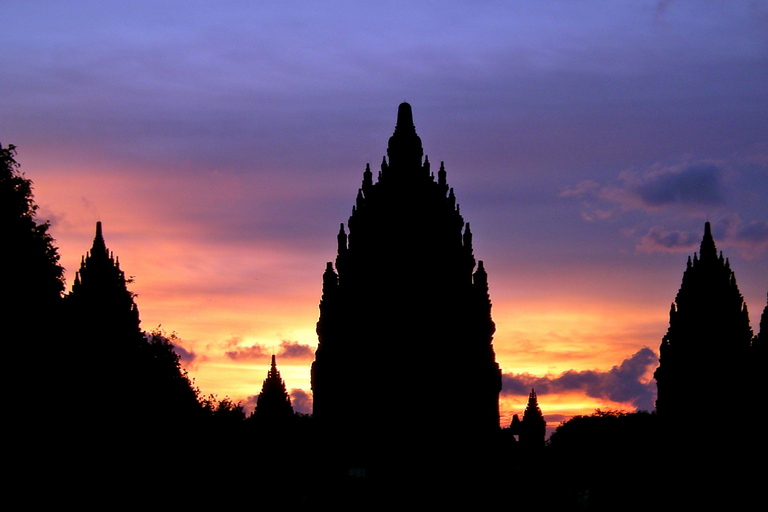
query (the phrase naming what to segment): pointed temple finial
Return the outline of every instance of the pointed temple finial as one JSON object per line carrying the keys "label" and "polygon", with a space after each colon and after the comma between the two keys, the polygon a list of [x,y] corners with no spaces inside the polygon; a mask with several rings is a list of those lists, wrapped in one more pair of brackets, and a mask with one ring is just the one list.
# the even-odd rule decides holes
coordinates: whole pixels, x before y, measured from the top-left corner
{"label": "pointed temple finial", "polygon": [[97,221],[96,226],[96,230],[94,239],[91,251],[90,250],[91,255],[100,254],[107,255],[107,250],[104,238],[103,239],[102,225],[102,221]]}
{"label": "pointed temple finial", "polygon": [[413,118],[412,110],[410,104],[404,102],[399,105],[395,130],[393,135],[390,137],[387,151],[390,167],[409,168],[422,167],[423,150],[420,137],[416,133]]}
{"label": "pointed temple finial", "polygon": [[699,256],[701,260],[707,259],[716,260],[718,258],[714,240],[711,231],[711,227],[710,222],[707,221],[705,224],[705,230],[703,238],[701,243]]}
{"label": "pointed temple finial", "polygon": [[402,132],[415,133],[415,128],[413,120],[412,107],[406,102],[404,102],[399,105],[395,130],[395,133]]}

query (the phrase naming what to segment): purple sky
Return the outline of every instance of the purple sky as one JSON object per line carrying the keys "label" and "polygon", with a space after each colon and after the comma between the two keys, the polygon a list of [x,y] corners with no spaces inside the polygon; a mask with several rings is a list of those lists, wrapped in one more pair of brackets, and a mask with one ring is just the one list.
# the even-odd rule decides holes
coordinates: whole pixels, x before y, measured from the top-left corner
{"label": "purple sky", "polygon": [[[42,216],[51,220],[69,282],[90,241],[96,219],[104,221],[107,242],[135,278],[145,329],[159,324],[178,332],[191,354],[238,353],[284,341],[312,346],[324,262],[334,259],[337,227],[348,218],[366,163],[379,167],[400,101],[411,103],[417,131],[433,166],[444,160],[465,219],[471,223],[476,257],[485,261],[497,325],[497,350],[511,381],[564,382],[568,372],[599,372],[605,378],[642,359],[635,378],[654,363],[646,348],[657,351],[688,256],[698,249],[706,219],[711,221],[717,246],[729,257],[756,329],[768,285],[768,1],[509,2],[132,2],[128,3],[12,1],[3,3],[0,63],[0,143],[17,145],[23,172],[34,181]],[[200,372],[199,382],[225,394],[234,390]],[[296,307],[282,317],[264,306],[291,302]],[[643,320],[620,329],[613,324],[634,316]],[[255,394],[266,371],[251,378]],[[524,355],[552,362],[539,368]],[[197,297],[192,307],[178,297]],[[564,348],[568,338],[582,348]],[[530,323],[552,322],[545,330]],[[546,414],[546,393],[538,393]]]}

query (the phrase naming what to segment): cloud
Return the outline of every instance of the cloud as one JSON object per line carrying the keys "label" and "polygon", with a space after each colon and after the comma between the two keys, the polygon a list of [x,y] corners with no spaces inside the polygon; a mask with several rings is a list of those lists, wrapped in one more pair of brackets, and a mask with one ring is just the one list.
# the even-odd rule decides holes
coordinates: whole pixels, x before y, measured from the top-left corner
{"label": "cloud", "polygon": [[502,378],[502,395],[514,395],[527,396],[532,388],[536,390],[538,396],[554,393],[581,392],[593,398],[610,400],[616,402],[630,403],[638,410],[654,410],[655,385],[653,381],[646,382],[644,378],[658,363],[658,355],[646,346],[618,365],[605,372],[594,370],[577,371],[570,370],[558,376],[535,376],[528,374],[505,374]]}
{"label": "cloud", "polygon": [[263,345],[256,344],[249,347],[238,347],[233,350],[226,351],[224,355],[233,360],[238,360],[259,359],[271,356],[272,352],[270,348]]}
{"label": "cloud", "polygon": [[724,173],[722,168],[714,164],[708,163],[697,163],[688,165],[662,168],[649,171],[637,178],[628,173],[623,176],[627,189],[638,198],[645,207],[656,208],[674,205],[691,206],[719,206],[725,201],[722,191],[724,184]]}
{"label": "cloud", "polygon": [[185,349],[184,347],[178,344],[174,344],[174,352],[179,356],[182,366],[183,367],[189,369],[194,367],[198,359],[198,355],[194,351]]}
{"label": "cloud", "polygon": [[258,399],[258,394],[254,395],[250,395],[246,398],[244,402],[240,402],[247,414],[252,414],[255,409],[257,405]]}
{"label": "cloud", "polygon": [[287,341],[285,340],[281,342],[279,354],[278,355],[283,358],[307,360],[310,360],[314,359],[314,350],[311,346],[294,341]]}
{"label": "cloud", "polygon": [[[311,414],[313,401],[311,393],[299,388],[294,388],[289,391],[291,402],[294,412],[302,414]],[[250,395],[240,404],[243,405],[245,411],[249,414],[255,410],[258,402],[258,394]]]}
{"label": "cloud", "polygon": [[[737,214],[724,216],[712,222],[712,229],[716,244],[718,248],[730,247],[738,249],[743,256],[748,258],[753,257],[762,252],[768,245],[768,221],[753,221],[745,224]],[[637,249],[644,252],[692,252],[697,250],[703,235],[703,227],[699,225],[695,231],[666,230],[659,226],[653,226],[645,235],[641,237],[637,245]]]}
{"label": "cloud", "polygon": [[752,221],[748,223],[744,223],[739,216],[734,214],[729,216],[723,217],[713,224],[713,235],[717,244],[737,248],[746,257],[752,257],[761,252],[768,246],[768,221]]}
{"label": "cloud", "polygon": [[683,231],[667,231],[658,226],[653,226],[640,240],[637,245],[638,250],[645,252],[689,252],[696,249],[701,240],[702,234],[698,233]]}
{"label": "cloud", "polygon": [[578,199],[582,201],[582,216],[588,220],[597,220],[607,218],[624,211],[637,210],[651,212],[674,209],[699,213],[708,212],[725,204],[726,200],[726,173],[722,164],[707,162],[697,162],[675,166],[655,166],[640,172],[630,170],[624,171],[619,174],[617,183],[601,184],[592,180],[586,180],[561,192],[560,197]]}
{"label": "cloud", "polygon": [[312,414],[312,395],[304,390],[297,388],[290,389],[290,395],[293,408],[295,412],[303,414]]}
{"label": "cloud", "polygon": [[255,344],[248,347],[236,347],[235,349],[226,351],[224,355],[233,360],[246,360],[268,358],[274,353],[278,359],[287,359],[310,360],[314,359],[314,350],[311,346],[294,341],[283,340],[277,350],[270,346],[259,344]]}

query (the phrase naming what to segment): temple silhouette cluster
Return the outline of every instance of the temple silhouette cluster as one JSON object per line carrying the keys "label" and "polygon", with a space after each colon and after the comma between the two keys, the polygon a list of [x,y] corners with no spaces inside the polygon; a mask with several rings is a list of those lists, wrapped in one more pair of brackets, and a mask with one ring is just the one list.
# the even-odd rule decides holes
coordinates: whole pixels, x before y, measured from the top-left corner
{"label": "temple silhouette cluster", "polygon": [[[56,440],[69,450],[63,460],[93,456],[91,479],[108,474],[103,467],[123,471],[125,490],[147,485],[124,460],[140,461],[144,468],[179,456],[176,443],[191,444],[205,438],[225,439],[239,447],[269,440],[257,449],[264,459],[256,464],[238,451],[214,450],[199,456],[207,476],[252,486],[255,481],[273,491],[261,501],[307,505],[411,503],[483,506],[509,504],[504,488],[528,491],[513,502],[534,507],[545,492],[552,507],[613,510],[617,499],[633,498],[634,505],[656,503],[633,494],[632,481],[654,474],[656,488],[686,504],[696,501],[697,489],[684,486],[679,474],[697,475],[696,486],[714,478],[745,497],[758,486],[740,469],[765,452],[763,435],[754,440],[743,421],[764,403],[768,304],[763,311],[757,335],[753,335],[746,306],[727,258],[717,252],[710,222],[706,222],[699,252],[689,258],[661,345],[656,380],[659,393],[654,413],[600,412],[563,423],[546,443],[546,420],[535,389],[531,389],[522,419],[516,413],[508,427],[500,427],[499,400],[503,380],[492,342],[495,330],[485,264],[474,256],[470,226],[463,218],[443,162],[434,173],[415,129],[411,105],[402,103],[376,180],[368,163],[348,221],[338,230],[336,259],[325,266],[317,325],[318,344],[311,370],[313,414],[296,414],[274,356],[250,417],[239,403],[201,396],[174,353],[173,335],[141,330],[138,306],[118,258],[107,249],[101,222],[97,222],[92,247],[83,257],[69,293],[64,293],[63,273],[46,224],[34,225],[30,183],[17,175],[13,147],[1,148],[0,187],[4,232],[13,251],[0,251],[5,268],[23,270],[9,275],[4,287],[12,297],[10,331],[15,340],[26,336],[55,355],[56,365],[46,365],[39,393],[57,386],[68,391],[54,400],[53,415],[59,423]],[[459,376],[448,393],[441,389],[446,371]],[[643,461],[616,458],[633,451],[643,452]],[[702,416],[727,411],[701,429]],[[69,396],[89,398],[75,408]],[[30,353],[18,353],[14,359],[31,361]],[[57,372],[57,364],[70,369],[66,375]],[[80,475],[72,480],[92,488]]]}

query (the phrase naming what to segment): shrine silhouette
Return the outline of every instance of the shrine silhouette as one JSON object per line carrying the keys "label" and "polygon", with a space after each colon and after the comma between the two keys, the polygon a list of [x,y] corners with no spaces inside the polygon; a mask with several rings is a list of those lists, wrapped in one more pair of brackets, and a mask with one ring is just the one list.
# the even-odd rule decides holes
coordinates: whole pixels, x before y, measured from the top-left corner
{"label": "shrine silhouette", "polygon": [[[501,389],[501,374],[491,342],[494,331],[485,267],[474,258],[470,225],[464,221],[442,162],[435,177],[414,127],[411,106],[405,102],[399,106],[396,125],[376,180],[368,164],[348,223],[339,227],[336,263],[328,262],[323,278],[323,290],[317,329],[319,342],[312,367],[313,415],[320,435],[336,448],[340,469],[361,471],[372,478],[416,471],[419,475],[450,468],[457,459],[490,460],[490,449],[499,430],[499,393]],[[437,392],[446,371],[460,373],[462,380],[447,393]]]}

